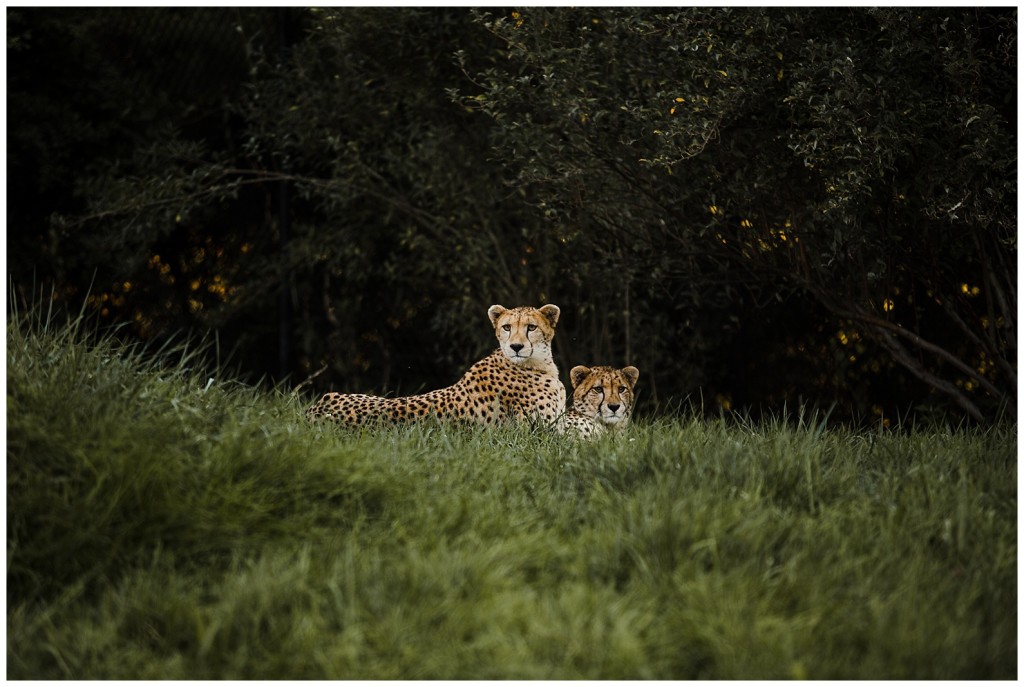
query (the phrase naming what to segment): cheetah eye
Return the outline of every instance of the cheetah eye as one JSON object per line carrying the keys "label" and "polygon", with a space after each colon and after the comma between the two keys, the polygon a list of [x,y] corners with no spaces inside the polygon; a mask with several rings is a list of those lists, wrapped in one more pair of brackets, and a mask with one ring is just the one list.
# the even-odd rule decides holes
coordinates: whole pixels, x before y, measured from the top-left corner
{"label": "cheetah eye", "polygon": [[626,389],[626,386],[622,385],[624,386],[619,386],[618,391],[619,394],[625,393]]}
{"label": "cheetah eye", "polygon": [[506,324],[502,326],[502,329],[506,332],[510,332],[511,328],[511,326],[510,324]]}
{"label": "cheetah eye", "polygon": [[528,324],[527,329],[528,333],[536,330],[537,326],[534,324]]}
{"label": "cheetah eye", "polygon": [[596,386],[592,388],[592,391],[599,393],[603,393],[603,387],[600,386]]}

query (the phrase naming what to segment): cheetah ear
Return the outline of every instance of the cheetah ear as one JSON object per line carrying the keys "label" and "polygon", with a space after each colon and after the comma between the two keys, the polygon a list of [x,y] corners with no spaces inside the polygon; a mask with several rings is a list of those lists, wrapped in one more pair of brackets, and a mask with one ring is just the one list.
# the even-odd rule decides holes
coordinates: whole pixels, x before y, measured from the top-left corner
{"label": "cheetah ear", "polygon": [[632,366],[627,366],[621,370],[621,371],[627,379],[631,387],[635,385],[639,375],[639,371],[636,367]]}
{"label": "cheetah ear", "polygon": [[574,388],[578,387],[583,380],[591,371],[588,367],[580,365],[572,368],[570,372],[570,380]]}
{"label": "cheetah ear", "polygon": [[488,310],[488,315],[492,323],[492,325],[496,326],[498,318],[508,310],[501,305],[496,304],[491,306]]}
{"label": "cheetah ear", "polygon": [[547,318],[551,326],[554,327],[558,320],[560,313],[560,309],[557,305],[547,304],[538,308],[538,311]]}

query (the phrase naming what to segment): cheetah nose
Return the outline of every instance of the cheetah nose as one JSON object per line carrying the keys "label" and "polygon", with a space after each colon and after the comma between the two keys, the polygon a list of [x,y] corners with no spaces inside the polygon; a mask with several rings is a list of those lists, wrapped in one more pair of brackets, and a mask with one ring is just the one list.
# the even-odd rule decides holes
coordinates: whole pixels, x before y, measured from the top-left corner
{"label": "cheetah nose", "polygon": [[516,353],[518,353],[524,348],[524,344],[510,344],[510,348]]}
{"label": "cheetah nose", "polygon": [[617,412],[620,407],[620,404],[608,404],[607,408],[613,412]]}

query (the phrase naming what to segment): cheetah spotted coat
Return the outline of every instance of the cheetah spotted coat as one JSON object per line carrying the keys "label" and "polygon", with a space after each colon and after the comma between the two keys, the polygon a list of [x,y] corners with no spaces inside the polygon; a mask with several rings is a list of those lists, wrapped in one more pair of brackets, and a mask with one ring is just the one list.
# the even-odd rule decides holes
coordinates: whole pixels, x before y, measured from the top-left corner
{"label": "cheetah spotted coat", "polygon": [[488,356],[476,363],[452,386],[415,396],[388,398],[359,394],[327,393],[306,412],[310,420],[329,419],[344,425],[355,426],[377,422],[408,422],[430,417],[488,425],[514,420],[540,420],[552,424],[564,411],[566,393],[552,358],[551,343],[560,311],[557,306],[548,304],[540,308],[524,307],[508,309],[496,304],[488,310],[500,347]]}

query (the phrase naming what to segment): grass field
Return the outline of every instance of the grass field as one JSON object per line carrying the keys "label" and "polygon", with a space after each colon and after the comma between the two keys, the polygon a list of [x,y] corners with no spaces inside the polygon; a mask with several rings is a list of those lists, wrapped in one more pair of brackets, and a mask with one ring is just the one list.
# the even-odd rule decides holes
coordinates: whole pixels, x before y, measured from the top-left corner
{"label": "grass field", "polygon": [[859,431],[827,428],[815,418],[760,424],[686,417],[637,423],[628,436],[587,445],[524,429],[483,430],[434,425],[354,433],[306,425],[303,400],[210,378],[181,348],[158,357],[85,336],[78,325],[60,327],[20,314],[7,325],[7,667],[9,679],[298,678],[350,679],[795,678],[1015,678],[1017,674],[1017,427]]}

